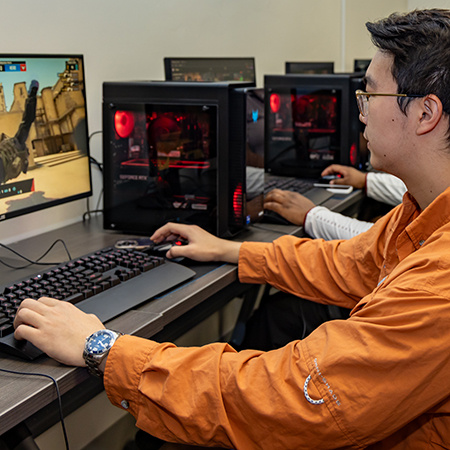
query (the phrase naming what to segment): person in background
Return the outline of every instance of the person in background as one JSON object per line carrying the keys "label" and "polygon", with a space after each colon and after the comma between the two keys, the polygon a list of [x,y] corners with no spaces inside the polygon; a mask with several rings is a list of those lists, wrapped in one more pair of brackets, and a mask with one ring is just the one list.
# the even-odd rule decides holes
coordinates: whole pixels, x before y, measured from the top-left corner
{"label": "person in background", "polygon": [[56,360],[68,365],[87,366],[95,373],[104,374],[104,387],[111,402],[134,415],[138,427],[166,441],[239,449],[316,449],[359,448],[392,450],[450,448],[450,326],[450,130],[450,10],[431,9],[408,12],[365,24],[377,49],[366,74],[366,92],[356,92],[373,168],[399,176],[408,188],[402,202],[366,232],[347,240],[324,240],[283,236],[271,243],[239,242],[217,238],[196,226],[168,223],[151,236],[156,242],[181,235],[189,245],[172,247],[166,256],[237,263],[241,283],[270,283],[282,290],[311,300],[353,309],[348,320],[329,320],[303,340],[295,339],[279,349],[267,352],[251,349],[237,352],[225,342],[187,349],[106,330],[97,317],[83,313],[73,305],[48,298],[23,300],[15,320],[15,338],[28,340]]}
{"label": "person in background", "polygon": [[[363,221],[334,212],[323,206],[317,206],[310,200],[301,194],[291,191],[274,189],[265,196],[264,208],[276,212],[293,224],[303,226],[306,233],[313,238],[321,238],[326,240],[339,239],[349,239],[367,230],[372,226],[373,222]],[[364,173],[352,167],[335,164],[328,167],[322,172],[322,176],[340,174],[339,178],[330,182],[331,185],[335,184],[350,185],[357,189],[363,189],[367,197],[392,206],[400,204],[403,196],[406,191],[406,187],[402,180],[388,173],[372,172]]]}

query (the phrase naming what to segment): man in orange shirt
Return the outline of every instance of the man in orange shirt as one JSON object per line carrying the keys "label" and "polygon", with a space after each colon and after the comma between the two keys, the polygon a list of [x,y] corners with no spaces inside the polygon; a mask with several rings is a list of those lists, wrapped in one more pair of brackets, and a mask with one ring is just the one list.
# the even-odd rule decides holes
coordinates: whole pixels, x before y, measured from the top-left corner
{"label": "man in orange shirt", "polygon": [[[96,317],[84,314],[72,305],[52,299],[24,300],[15,320],[16,337],[29,340],[59,362],[88,367],[104,376],[105,390],[112,403],[133,413],[139,428],[168,441],[242,449],[315,449],[338,448],[405,449],[450,448],[450,326],[450,83],[450,10],[425,10],[392,17],[366,25],[378,49],[366,73],[366,92],[356,92],[373,167],[400,177],[409,189],[401,205],[379,220],[369,231],[346,241],[326,241],[282,237],[271,243],[240,243],[219,239],[194,226],[168,224],[153,234],[156,241],[175,235],[187,238],[189,245],[171,248],[168,257],[184,256],[203,261],[216,260],[238,263],[241,282],[266,283],[309,300],[351,308],[350,319],[327,321],[304,339],[293,341],[279,349],[267,352],[252,350],[237,352],[222,342],[198,348],[182,348],[129,336],[110,335]],[[93,350],[99,342],[101,359]]]}

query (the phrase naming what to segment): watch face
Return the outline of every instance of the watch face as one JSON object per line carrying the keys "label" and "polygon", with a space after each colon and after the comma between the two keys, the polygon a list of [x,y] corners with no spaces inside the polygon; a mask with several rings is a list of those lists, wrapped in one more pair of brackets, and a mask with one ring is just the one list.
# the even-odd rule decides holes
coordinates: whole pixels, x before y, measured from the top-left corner
{"label": "watch face", "polygon": [[89,353],[93,355],[97,354],[101,354],[110,349],[115,341],[116,335],[112,331],[108,330],[100,330],[91,335],[91,336],[86,344],[86,349]]}

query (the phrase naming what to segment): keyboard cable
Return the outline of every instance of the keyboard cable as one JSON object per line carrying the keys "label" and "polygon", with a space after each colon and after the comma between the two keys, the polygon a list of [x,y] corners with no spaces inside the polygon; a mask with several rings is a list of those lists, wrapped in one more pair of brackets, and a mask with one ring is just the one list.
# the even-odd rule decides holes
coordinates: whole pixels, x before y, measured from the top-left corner
{"label": "keyboard cable", "polygon": [[30,259],[4,244],[0,243],[0,247],[5,249],[13,253],[28,262],[28,264],[21,266],[15,266],[11,265],[0,259],[0,264],[4,264],[3,265],[13,269],[21,269],[26,268],[33,264],[40,265],[52,265],[52,266],[61,264],[61,262],[40,262],[53,248],[57,243],[62,243],[66,252],[68,256],[68,261],[72,260],[70,253],[65,243],[62,239],[58,239],[53,242],[49,248],[36,260],[32,260]]}
{"label": "keyboard cable", "polygon": [[58,402],[59,415],[63,434],[65,445],[66,450],[69,450],[69,445],[68,438],[65,425],[63,413],[61,395],[59,389],[58,383],[57,383],[56,379],[49,375],[40,373],[26,372],[16,371],[0,368],[0,372],[3,372],[11,374],[29,376],[45,377],[50,379],[54,384],[56,391]]}

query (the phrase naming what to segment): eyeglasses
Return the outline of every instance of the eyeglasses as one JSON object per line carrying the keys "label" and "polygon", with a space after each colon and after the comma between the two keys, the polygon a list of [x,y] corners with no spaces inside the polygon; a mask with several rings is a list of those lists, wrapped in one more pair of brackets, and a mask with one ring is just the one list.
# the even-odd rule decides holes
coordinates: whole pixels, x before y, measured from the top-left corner
{"label": "eyeglasses", "polygon": [[368,115],[369,103],[369,97],[374,96],[382,96],[403,97],[414,97],[419,98],[424,96],[422,95],[399,94],[381,93],[368,93],[358,89],[355,93],[359,110],[362,116],[365,117]]}

